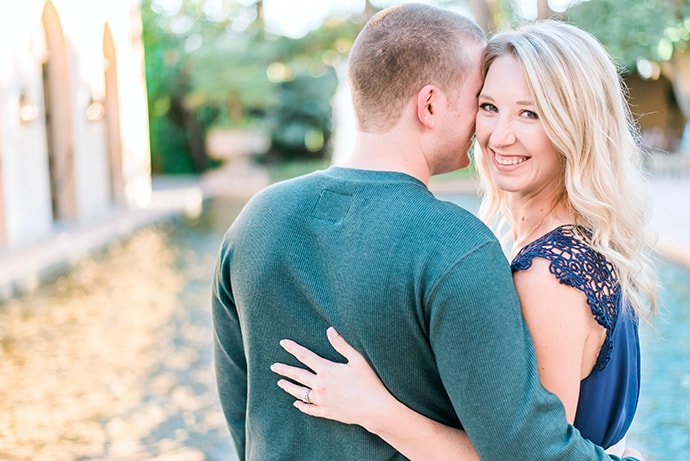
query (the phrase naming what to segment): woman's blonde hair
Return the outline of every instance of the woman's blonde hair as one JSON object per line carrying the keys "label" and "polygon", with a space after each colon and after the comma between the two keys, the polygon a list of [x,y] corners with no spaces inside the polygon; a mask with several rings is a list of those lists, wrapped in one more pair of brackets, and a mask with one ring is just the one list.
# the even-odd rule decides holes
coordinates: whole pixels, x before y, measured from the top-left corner
{"label": "woman's blonde hair", "polygon": [[[590,34],[572,25],[556,20],[546,20],[521,27],[517,30],[498,33],[489,40],[483,60],[484,77],[495,59],[506,55],[513,56],[521,63],[527,85],[547,135],[564,160],[564,198],[575,213],[577,221],[592,231],[591,245],[614,266],[624,297],[638,314],[652,314],[656,308],[657,284],[646,227],[648,219],[648,204],[642,167],[642,150],[638,129],[632,118],[627,101],[627,91],[616,66],[603,46]],[[506,194],[494,187],[487,169],[487,159],[478,151],[476,157],[484,197],[478,214],[501,233],[511,216],[506,205]]]}

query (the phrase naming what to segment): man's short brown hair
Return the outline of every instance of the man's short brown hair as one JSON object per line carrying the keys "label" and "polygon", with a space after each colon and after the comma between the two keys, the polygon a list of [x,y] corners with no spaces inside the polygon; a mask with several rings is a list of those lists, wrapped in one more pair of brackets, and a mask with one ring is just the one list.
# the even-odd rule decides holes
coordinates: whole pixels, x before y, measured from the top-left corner
{"label": "man's short brown hair", "polygon": [[385,131],[397,122],[404,106],[410,98],[425,85],[434,84],[444,91],[449,91],[465,77],[469,63],[465,51],[468,47],[485,43],[485,34],[477,24],[469,18],[443,9],[422,4],[408,3],[382,10],[368,22],[360,33],[354,44],[349,56],[349,77],[355,114],[359,130],[370,132]]}

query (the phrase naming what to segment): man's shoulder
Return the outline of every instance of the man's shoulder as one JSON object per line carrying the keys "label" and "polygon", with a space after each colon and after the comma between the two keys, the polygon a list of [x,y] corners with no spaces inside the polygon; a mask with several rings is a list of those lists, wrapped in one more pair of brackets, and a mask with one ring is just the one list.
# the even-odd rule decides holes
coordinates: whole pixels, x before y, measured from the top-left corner
{"label": "man's shoulder", "polygon": [[247,207],[257,207],[267,203],[273,205],[276,201],[288,203],[299,195],[312,190],[315,184],[323,180],[323,171],[316,171],[307,174],[275,182],[269,185],[258,192],[247,202]]}
{"label": "man's shoulder", "polygon": [[429,207],[429,211],[426,219],[430,227],[436,228],[437,233],[448,235],[449,239],[461,237],[465,239],[476,239],[481,241],[485,241],[489,240],[493,241],[497,240],[495,235],[487,225],[473,213],[465,208],[453,202],[442,199],[435,199],[432,206]]}
{"label": "man's shoulder", "polygon": [[304,188],[306,186],[312,185],[316,182],[323,181],[325,177],[325,170],[318,170],[290,178],[277,181],[263,189],[260,193],[267,193],[265,192],[273,193]]}

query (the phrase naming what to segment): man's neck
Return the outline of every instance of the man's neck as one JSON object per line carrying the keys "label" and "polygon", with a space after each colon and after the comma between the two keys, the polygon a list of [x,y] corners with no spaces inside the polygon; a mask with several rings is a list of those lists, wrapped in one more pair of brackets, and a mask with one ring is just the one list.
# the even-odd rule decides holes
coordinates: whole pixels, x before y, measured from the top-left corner
{"label": "man's neck", "polygon": [[430,169],[422,150],[416,141],[408,136],[398,136],[394,130],[386,133],[373,133],[357,132],[352,154],[341,166],[348,168],[381,171],[393,171],[407,174],[419,180],[428,185],[430,176]]}

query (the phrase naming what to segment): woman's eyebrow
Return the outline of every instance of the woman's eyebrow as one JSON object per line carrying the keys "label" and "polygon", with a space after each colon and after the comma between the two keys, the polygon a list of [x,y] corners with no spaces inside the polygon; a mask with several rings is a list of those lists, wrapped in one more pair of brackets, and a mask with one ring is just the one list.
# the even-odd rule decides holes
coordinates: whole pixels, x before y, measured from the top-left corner
{"label": "woman's eyebrow", "polygon": [[522,100],[520,101],[516,101],[516,104],[522,106],[534,106],[534,104],[532,100]]}

